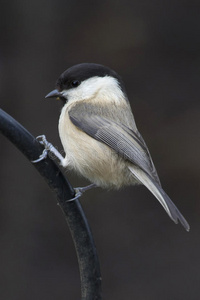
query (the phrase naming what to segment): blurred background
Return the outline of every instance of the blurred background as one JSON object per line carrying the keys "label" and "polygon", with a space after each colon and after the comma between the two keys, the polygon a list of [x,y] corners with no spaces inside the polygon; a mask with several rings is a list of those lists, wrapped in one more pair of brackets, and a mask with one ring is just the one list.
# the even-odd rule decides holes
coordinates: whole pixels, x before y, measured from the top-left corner
{"label": "blurred background", "polygon": [[[200,1],[192,0],[188,1],[128,0],[87,1],[37,0],[31,1],[19,0],[17,1],[2,1],[0,12],[0,107],[20,122],[35,136],[45,134],[49,140],[62,151],[58,135],[57,124],[62,103],[52,100],[44,100],[44,96],[53,89],[57,78],[67,68],[80,62],[94,62],[110,66],[123,77],[139,130],[142,134],[149,148],[164,188],[191,225],[191,230],[189,234],[179,225],[175,225],[169,218],[161,206],[145,187],[140,186],[127,188],[121,191],[107,191],[96,189],[89,191],[80,199],[93,233],[99,256],[103,281],[103,299],[115,300],[128,299],[147,300],[162,299],[200,299],[199,283],[200,279],[200,164],[199,160],[200,148],[200,103],[199,99],[200,61]],[[0,298],[8,300],[80,299],[80,285],[78,265],[73,243],[66,223],[53,195],[46,184],[29,162],[6,138],[0,134]],[[88,183],[69,172],[66,175],[74,187]]]}

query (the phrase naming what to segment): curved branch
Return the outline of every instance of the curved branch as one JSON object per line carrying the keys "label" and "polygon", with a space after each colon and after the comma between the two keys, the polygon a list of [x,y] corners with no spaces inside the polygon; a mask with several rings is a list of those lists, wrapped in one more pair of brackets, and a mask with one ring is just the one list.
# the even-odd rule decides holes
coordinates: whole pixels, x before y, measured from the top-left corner
{"label": "curved branch", "polygon": [[[33,165],[43,177],[46,181],[51,189],[55,194],[58,200],[60,206],[65,216],[74,242],[78,258],[81,282],[81,288],[82,300],[101,300],[101,277],[99,263],[95,245],[93,239],[86,217],[78,200],[68,202],[66,201],[74,197],[74,191],[72,187],[56,164],[48,157],[47,158]],[[28,159],[30,161],[37,159],[44,149],[40,144],[25,128],[9,115],[0,109],[0,130],[4,136],[6,136]]]}

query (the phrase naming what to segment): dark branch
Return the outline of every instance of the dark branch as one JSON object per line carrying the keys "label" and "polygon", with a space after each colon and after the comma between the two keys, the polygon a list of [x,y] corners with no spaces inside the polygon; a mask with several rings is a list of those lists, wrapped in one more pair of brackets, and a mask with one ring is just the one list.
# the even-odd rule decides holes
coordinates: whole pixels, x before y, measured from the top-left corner
{"label": "dark branch", "polygon": [[[58,200],[60,206],[65,216],[74,242],[77,254],[79,264],[81,283],[81,288],[82,300],[101,300],[101,277],[98,259],[93,239],[86,217],[78,200],[68,202],[66,201],[74,197],[74,191],[72,187],[56,164],[48,156],[47,158],[33,165],[47,182],[52,191],[54,192]],[[23,126],[2,110],[0,108],[0,130],[4,136],[6,136],[28,159],[30,161],[37,159],[44,149],[39,143]]]}

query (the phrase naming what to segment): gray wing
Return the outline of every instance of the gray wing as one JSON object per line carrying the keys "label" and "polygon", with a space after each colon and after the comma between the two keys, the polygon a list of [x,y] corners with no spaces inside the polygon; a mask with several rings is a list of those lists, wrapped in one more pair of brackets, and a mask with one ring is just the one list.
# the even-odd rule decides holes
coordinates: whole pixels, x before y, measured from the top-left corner
{"label": "gray wing", "polygon": [[166,211],[172,220],[176,223],[180,222],[184,226],[187,231],[189,231],[189,225],[183,216],[162,188],[156,171],[147,147],[141,136],[126,126],[98,115],[90,114],[83,110],[82,112],[74,108],[69,111],[69,117],[73,124],[93,138],[107,145],[115,151],[126,160],[130,161],[133,164],[128,167],[131,172],[141,183],[145,185],[158,200]]}
{"label": "gray wing", "polygon": [[134,131],[130,129],[126,126],[107,119],[100,116],[89,114],[85,112],[76,111],[76,109],[72,109],[69,113],[69,116],[73,124],[95,139],[107,145],[114,150],[121,156],[135,165],[139,167],[146,172],[160,185],[160,182],[155,168],[149,153],[148,149],[143,141]]}

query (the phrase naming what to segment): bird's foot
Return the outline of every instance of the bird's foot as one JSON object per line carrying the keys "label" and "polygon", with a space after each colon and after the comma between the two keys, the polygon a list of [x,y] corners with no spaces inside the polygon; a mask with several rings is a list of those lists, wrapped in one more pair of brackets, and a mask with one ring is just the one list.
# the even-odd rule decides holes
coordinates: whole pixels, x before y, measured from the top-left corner
{"label": "bird's foot", "polygon": [[89,186],[82,187],[74,188],[75,192],[75,197],[71,199],[67,200],[67,202],[70,202],[75,200],[82,196],[83,193],[88,190],[93,188],[97,187],[97,185],[93,183],[94,184],[87,185]]}
{"label": "bird's foot", "polygon": [[56,158],[57,157],[61,164],[62,165],[64,161],[64,159],[63,157],[55,147],[49,142],[47,140],[45,135],[41,135],[36,137],[40,144],[44,146],[44,149],[41,155],[40,155],[38,159],[32,161],[32,163],[37,163],[47,158],[49,152],[53,154]]}

